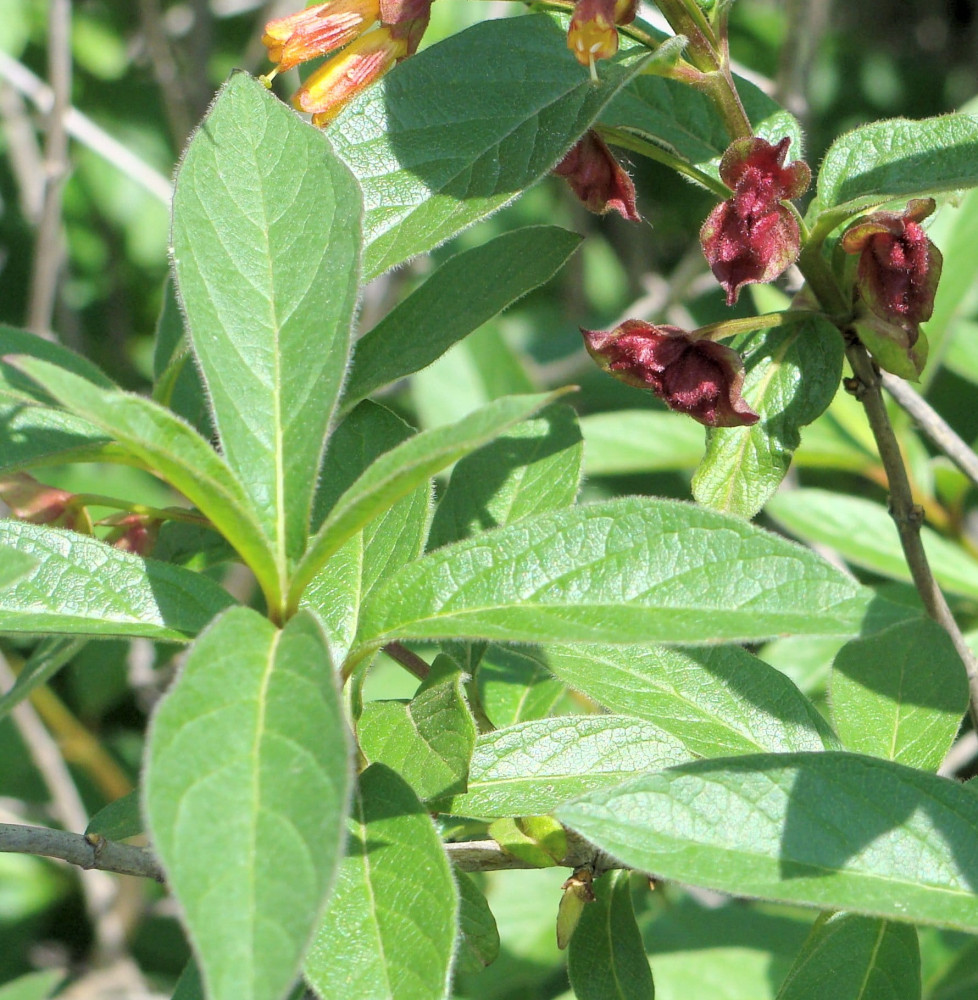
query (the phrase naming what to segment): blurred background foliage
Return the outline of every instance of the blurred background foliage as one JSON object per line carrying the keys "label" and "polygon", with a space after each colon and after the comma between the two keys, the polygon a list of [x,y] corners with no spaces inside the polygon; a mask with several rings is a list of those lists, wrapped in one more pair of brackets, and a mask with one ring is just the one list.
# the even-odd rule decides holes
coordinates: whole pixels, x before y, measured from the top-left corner
{"label": "blurred background foliage", "polygon": [[[608,327],[626,315],[696,327],[727,314],[700,252],[696,234],[713,200],[657,164],[631,159],[644,223],[589,216],[554,179],[430,256],[367,287],[360,312],[364,331],[444,258],[508,229],[541,222],[561,224],[588,237],[565,271],[385,399],[419,427],[451,421],[496,395],[576,382],[587,447],[585,499],[634,492],[689,498],[690,476],[703,449],[703,428],[661,410],[651,398],[598,373],[582,351],[578,327]],[[266,71],[260,26],[299,4],[248,0],[76,0],[71,6],[73,133],[62,208],[60,265],[51,326],[63,343],[89,356],[126,387],[148,391],[152,377],[152,344],[167,273],[167,187],[185,140],[231,68]],[[838,133],[879,117],[927,117],[962,107],[978,93],[978,5],[962,0],[879,0],[858,4],[818,0],[738,0],[733,9],[731,44],[739,68],[802,118],[813,165]],[[69,783],[89,816],[135,787],[146,715],[171,674],[173,650],[140,641],[90,644],[32,702],[41,733],[22,722],[0,721],[0,822],[68,823],[53,788]],[[36,858],[0,854],[0,984],[36,969],[72,970],[81,977],[70,996],[169,996],[188,955],[170,905],[158,887],[115,879],[110,894],[81,890],[77,873]],[[653,963],[659,1000],[771,998],[813,920],[812,913],[726,900],[669,886],[652,891],[635,879],[635,905]],[[28,325],[44,176],[44,115],[49,49],[48,0],[0,0],[0,323]],[[921,389],[969,442],[978,437],[978,296],[975,285],[978,196],[946,203],[931,232],[945,254],[945,278],[929,333],[933,353]],[[793,533],[837,552],[871,580],[896,578],[890,551],[850,552],[851,527],[833,535],[818,505],[825,489],[873,502],[869,518],[884,514],[885,482],[859,411],[842,393],[827,415],[809,430],[787,487],[807,499],[810,518],[782,518]],[[499,924],[503,951],[483,975],[460,975],[456,995],[481,1000],[544,1000],[565,995],[569,986],[553,932],[561,871],[494,873],[483,880]],[[958,611],[974,621],[978,604],[974,490],[897,415],[919,501],[959,562],[951,595]],[[925,996],[935,1000],[978,996],[978,945],[957,934],[922,932]],[[164,488],[131,469],[79,467],[43,470],[42,479],[57,486],[164,504]],[[824,706],[824,679],[835,648],[831,641],[785,639],[759,651]],[[519,14],[518,3],[441,0],[425,45],[481,19]],[[552,680],[539,698],[511,697],[513,721],[538,713],[588,710]],[[367,697],[410,697],[416,682],[381,657],[367,685]],[[487,669],[482,693],[508,705],[506,685],[533,681]],[[786,301],[776,289],[743,296],[739,310],[779,308]],[[29,641],[1,640],[0,650],[14,672],[34,648]],[[45,746],[68,765],[66,775],[41,760]],[[900,579],[892,579],[892,596],[915,601]]]}

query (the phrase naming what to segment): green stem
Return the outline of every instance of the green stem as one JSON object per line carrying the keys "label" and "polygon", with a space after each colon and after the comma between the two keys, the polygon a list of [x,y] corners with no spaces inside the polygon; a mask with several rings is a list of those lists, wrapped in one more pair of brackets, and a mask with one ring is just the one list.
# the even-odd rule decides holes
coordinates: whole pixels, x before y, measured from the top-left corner
{"label": "green stem", "polygon": [[65,506],[70,509],[93,506],[106,507],[163,521],[177,521],[209,527],[210,523],[208,519],[199,514],[174,508],[163,509],[96,494],[76,494]]}
{"label": "green stem", "polygon": [[697,340],[706,339],[715,341],[752,331],[790,325],[824,315],[817,311],[798,309],[791,309],[757,316],[726,320],[704,326],[694,331]]}

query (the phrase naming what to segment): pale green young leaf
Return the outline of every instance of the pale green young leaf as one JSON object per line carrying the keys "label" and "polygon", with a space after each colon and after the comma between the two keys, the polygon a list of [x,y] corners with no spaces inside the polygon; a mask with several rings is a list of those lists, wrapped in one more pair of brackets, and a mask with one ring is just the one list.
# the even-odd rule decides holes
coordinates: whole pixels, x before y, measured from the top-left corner
{"label": "pale green young leaf", "polygon": [[482,530],[511,523],[523,517],[572,506],[576,498],[580,482],[582,455],[582,439],[575,413],[571,407],[559,404],[546,409],[534,418],[519,423],[507,433],[458,462],[435,512],[430,531],[429,549],[472,536]]}
{"label": "pale green young leaf", "polygon": [[5,553],[3,562],[0,566],[0,590],[10,586],[37,568],[37,559],[28,553],[14,550],[9,550]]}
{"label": "pale green young leaf", "polygon": [[557,819],[624,863],[659,876],[730,893],[960,929],[978,932],[978,857],[974,850],[974,830],[978,821],[978,797],[971,790],[949,780],[875,758],[836,752],[832,753],[762,755],[701,761],[638,778],[614,790],[595,793],[556,810]]}
{"label": "pale green young leaf", "polygon": [[66,977],[66,973],[59,969],[46,969],[46,970],[27,974],[0,986],[0,1000],[46,1000],[53,995],[55,989]]}
{"label": "pale green young leaf", "polygon": [[483,818],[547,814],[561,803],[596,789],[609,788],[641,772],[654,771],[689,760],[692,756],[679,740],[649,722],[623,716],[602,715],[596,716],[567,716],[529,721],[478,736],[469,769],[468,792],[453,799],[452,813]]}
{"label": "pale green young leaf", "polygon": [[[790,533],[807,542],[826,545],[836,550],[847,562],[895,579],[911,581],[895,525],[884,506],[869,500],[812,488],[803,488],[774,496],[767,504],[766,511]],[[978,560],[925,526],[921,530],[922,540],[937,582],[948,592],[972,598],[978,597]]]}
{"label": "pale green young leaf", "polygon": [[176,178],[173,213],[173,263],[192,344],[204,377],[223,454],[250,499],[281,574],[301,556],[306,541],[317,472],[326,436],[346,371],[358,282],[362,207],[358,185],[346,167],[333,156],[321,132],[307,125],[255,79],[237,72],[226,83],[188,147]]}
{"label": "pale green young leaf", "polygon": [[476,677],[479,700],[485,713],[496,728],[500,729],[517,723],[546,717],[567,689],[557,680],[532,647],[477,644],[484,650],[477,664]]}
{"label": "pale green young leaf", "polygon": [[506,232],[484,244],[459,253],[440,266],[425,282],[381,320],[374,328],[357,341],[352,372],[344,391],[343,406],[345,410],[376,390],[427,367],[453,345],[534,288],[552,278],[581,243],[578,235],[556,227],[537,226]]}
{"label": "pale green young leaf", "polygon": [[70,531],[0,519],[0,559],[10,552],[23,553],[37,560],[36,568],[0,592],[0,632],[76,634],[96,637],[133,636],[183,642],[203,629],[211,619],[234,602],[228,593],[210,579],[180,567],[141,558],[113,548],[96,539]]}
{"label": "pale green young leaf", "polygon": [[[10,711],[40,685],[45,683],[73,658],[77,652],[87,644],[87,640],[69,639],[54,636],[42,640],[35,648],[19,672],[12,687],[0,697],[0,719],[4,718]],[[6,549],[3,556],[4,561],[18,554],[15,550]]]}
{"label": "pale green young leaf", "polygon": [[686,643],[757,640],[790,631],[812,634],[857,634],[871,595],[847,576],[806,550],[735,518],[669,500],[630,498],[526,518],[512,525],[439,549],[406,566],[396,578],[375,589],[362,611],[359,642],[368,648],[396,638],[454,639],[461,638],[540,642]]}
{"label": "pale green young leaf", "polygon": [[340,861],[351,778],[351,758],[344,712],[324,636],[311,614],[299,613],[281,632],[252,610],[236,609],[225,614],[194,645],[179,678],[158,707],[151,726],[143,784],[145,813],[154,845],[181,910],[211,1000],[280,1000],[292,986]]}
{"label": "pale green young leaf", "polygon": [[684,415],[654,410],[618,410],[610,412],[584,415],[580,421],[584,442],[585,471],[588,476],[617,475],[674,470],[693,470],[701,460],[704,452],[704,428]]}
{"label": "pale green young leaf", "polygon": [[815,751],[840,748],[839,742],[816,709],[785,675],[739,646],[712,646],[699,648],[627,647],[608,645],[548,646],[536,653],[540,663],[575,690],[585,694],[609,710],[652,722],[679,740],[691,754],[710,757],[765,752]]}
{"label": "pale green young leaf", "polygon": [[837,138],[826,153],[818,174],[817,189],[819,208],[826,209],[842,207],[854,211],[860,207],[890,200],[957,190],[978,185],[978,118],[964,114],[952,114],[920,120],[889,119],[862,126]]}
{"label": "pale green young leaf", "polygon": [[693,479],[693,495],[698,502],[714,509],[752,519],[777,489],[786,474],[801,439],[800,428],[816,419],[830,405],[842,376],[843,340],[832,323],[816,318],[756,333],[737,345],[747,359],[742,396],[761,419],[751,426],[708,429],[706,454]]}
{"label": "pale green young leaf", "polygon": [[968,686],[961,659],[946,631],[930,619],[917,618],[863,638],[850,641],[836,654],[830,679],[829,696],[835,727],[846,748],[927,770],[937,770],[956,736],[968,703]]}
{"label": "pale green young leaf", "polygon": [[822,1000],[829,982],[833,1000],[921,1000],[920,950],[914,926],[844,913],[823,916],[817,921],[781,987],[776,1000]]}
{"label": "pale green young leaf", "polygon": [[131,456],[144,463],[187,497],[214,525],[256,574],[273,608],[283,587],[279,572],[250,500],[240,483],[222,457],[189,425],[156,403],[134,394],[99,387],[57,366],[27,358],[19,358],[17,364],[65,406],[109,435]]}
{"label": "pale green young leaf", "polygon": [[457,869],[454,874],[459,893],[459,938],[454,969],[456,975],[460,974],[481,972],[495,960],[499,953],[500,941],[496,922],[485,897],[473,877]]}
{"label": "pale green young leaf", "polygon": [[320,572],[326,561],[349,538],[401,498],[427,481],[437,472],[492,440],[559,396],[561,392],[508,397],[489,404],[455,424],[417,434],[378,457],[335,502],[315,536],[310,540],[308,550],[292,581],[290,604],[297,604],[307,584]]}
{"label": "pale green young leaf", "polygon": [[349,825],[349,843],[333,890],[304,966],[305,978],[320,997],[367,998],[374,1000],[444,1000],[449,994],[451,965],[458,927],[458,892],[439,837],[425,809],[406,782],[383,765],[374,764],[361,773]]}
{"label": "pale green young leaf", "polygon": [[[566,48],[566,29],[547,14],[485,21],[444,40],[400,64],[381,83],[350,102],[326,132],[335,151],[360,180],[364,192],[365,278],[370,278],[436,246],[517,197],[525,189],[545,175],[593,121],[622,85],[641,70],[649,51],[623,38],[618,56],[600,63],[601,86],[596,86]],[[459,73],[465,66],[478,67],[478,71]]]}
{"label": "pale green young leaf", "polygon": [[593,882],[594,901],[585,906],[576,930],[570,940],[568,952],[568,972],[576,1000],[653,1000],[654,990],[652,974],[637,924],[631,898],[629,871],[618,870],[609,872]]}

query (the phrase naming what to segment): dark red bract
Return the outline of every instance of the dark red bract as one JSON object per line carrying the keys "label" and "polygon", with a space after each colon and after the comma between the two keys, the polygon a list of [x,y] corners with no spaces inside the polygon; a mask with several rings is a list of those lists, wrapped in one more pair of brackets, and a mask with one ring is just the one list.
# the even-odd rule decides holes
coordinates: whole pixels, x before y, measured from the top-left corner
{"label": "dark red bract", "polygon": [[615,158],[608,147],[595,131],[589,130],[571,149],[554,169],[554,173],[566,180],[576,195],[589,211],[599,214],[616,211],[629,221],[641,221],[637,209],[634,185],[628,175]]}

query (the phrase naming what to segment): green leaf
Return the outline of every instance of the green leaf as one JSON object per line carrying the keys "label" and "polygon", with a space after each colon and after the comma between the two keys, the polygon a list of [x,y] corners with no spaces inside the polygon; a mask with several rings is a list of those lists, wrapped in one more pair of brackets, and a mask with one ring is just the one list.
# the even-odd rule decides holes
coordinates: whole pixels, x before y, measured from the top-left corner
{"label": "green leaf", "polygon": [[53,993],[56,987],[66,978],[66,974],[63,970],[55,969],[48,969],[40,972],[30,973],[0,986],[0,1000],[47,1000]]}
{"label": "green leaf", "polygon": [[912,926],[843,913],[822,916],[816,923],[778,993],[778,1000],[820,1000],[825,996],[826,984],[831,983],[832,1000],[921,1000],[920,952],[916,929]]}
{"label": "green leaf", "polygon": [[927,993],[928,1000],[972,1000],[978,987],[978,941],[973,941],[960,951],[948,969],[941,974],[938,980]]}
{"label": "green leaf", "polygon": [[568,972],[576,1000],[652,1000],[654,993],[653,979],[631,901],[630,874],[626,871],[610,871],[593,883],[595,901],[586,905],[574,934],[570,940],[568,955]]}
{"label": "green leaf", "polygon": [[704,449],[704,429],[684,415],[652,410],[617,410],[611,412],[585,415],[579,420],[585,443],[585,471],[588,476],[615,475],[650,472],[694,469],[702,458]]}
{"label": "green leaf", "polygon": [[830,683],[830,697],[836,729],[846,748],[926,770],[937,770],[956,736],[968,703],[968,688],[964,667],[947,632],[933,621],[921,618],[892,626],[869,637],[848,642],[835,657]]}
{"label": "green leaf", "polygon": [[77,634],[103,637],[134,636],[181,642],[203,629],[213,617],[234,602],[218,584],[191,571],[119,551],[92,537],[50,527],[0,520],[0,557],[16,551],[37,558],[37,569],[0,592],[0,631],[9,632]]}
{"label": "green leaf", "polygon": [[135,790],[105,806],[92,817],[85,830],[86,834],[97,833],[111,840],[123,840],[140,834],[146,829],[140,813],[139,791]]}
{"label": "green leaf", "polygon": [[304,968],[306,979],[320,997],[369,997],[373,1000],[441,1000],[448,996],[451,964],[457,931],[458,895],[450,867],[432,822],[410,787],[390,769],[374,764],[361,774],[350,824],[350,840],[335,886]]}
{"label": "green leaf", "polygon": [[667,878],[743,896],[751,896],[921,923],[931,923],[974,932],[978,929],[978,859],[973,848],[978,814],[978,795],[957,783],[883,760],[842,753],[764,755],[702,761],[639,778],[612,791],[597,793],[557,809],[557,818],[627,865]]}
{"label": "green leaf", "polygon": [[[827,545],[836,550],[849,563],[898,580],[911,580],[894,522],[884,507],[872,501],[817,489],[805,488],[779,494],[768,502],[766,512],[787,531],[806,542]],[[920,533],[936,580],[946,591],[972,598],[978,597],[978,561],[924,525]]]}
{"label": "green leaf", "polygon": [[196,963],[191,959],[184,968],[174,990],[172,1000],[207,1000]]}
{"label": "green leaf", "polygon": [[456,869],[454,874],[459,893],[459,940],[454,968],[455,975],[480,972],[495,960],[499,952],[500,941],[496,923],[485,897],[472,876]]}
{"label": "green leaf", "polygon": [[[56,637],[51,637],[40,641],[18,674],[14,683],[8,691],[0,697],[0,719],[4,718],[14,707],[30,695],[32,691],[49,680],[64,666],[87,644],[87,640],[73,640]],[[15,555],[15,550],[7,549],[4,554],[4,561]]]}
{"label": "green leaf", "polygon": [[319,573],[326,561],[349,538],[407,493],[429,480],[432,475],[495,438],[561,394],[557,393],[507,397],[486,405],[454,425],[419,433],[377,458],[338,499],[316,535],[310,541],[306,555],[296,572],[291,585],[291,603],[296,604],[307,584]]}
{"label": "green leaf", "polygon": [[485,21],[450,37],[406,60],[342,111],[326,133],[335,150],[362,182],[366,212],[364,272],[367,280],[435,246],[509,202],[544,175],[589,126],[620,87],[643,67],[649,51],[624,39],[618,56],[600,63],[601,86],[596,86],[567,49],[565,33],[553,18],[543,14],[520,18]]}
{"label": "green leaf", "polygon": [[279,1000],[292,985],[339,863],[351,778],[351,759],[342,704],[324,638],[312,616],[301,612],[281,632],[250,609],[235,609],[224,615],[196,641],[178,680],[158,706],[151,727],[143,784],[146,819],[169,885],[179,903],[211,1000]]}
{"label": "green leaf", "polygon": [[577,646],[549,646],[540,652],[540,662],[563,681],[611,711],[650,721],[682,742],[691,754],[711,757],[762,752],[814,751],[840,748],[837,739],[810,701],[779,671],[738,646],[691,648],[635,647],[581,645]]}
{"label": "green leaf", "polygon": [[29,405],[18,399],[0,394],[0,473],[42,465],[119,460],[120,450],[110,443],[110,438],[91,424],[63,411],[39,405]]}
{"label": "green leaf", "polygon": [[487,716],[497,729],[517,723],[546,717],[566,690],[534,653],[532,647],[507,647],[490,643],[478,663],[476,678],[479,700]]}
{"label": "green leaf", "polygon": [[189,145],[175,182],[173,229],[174,268],[194,348],[205,380],[223,453],[251,499],[281,574],[301,556],[306,540],[318,467],[331,417],[339,395],[350,348],[350,327],[357,294],[361,207],[358,185],[319,131],[306,125],[257,81],[240,72],[229,79]]}
{"label": "green leaf", "polygon": [[110,435],[131,455],[145,464],[186,496],[213,523],[256,574],[272,607],[277,607],[282,581],[248,496],[225,462],[200,435],[180,419],[156,403],[130,393],[102,389],[79,377],[46,362],[20,358],[17,365],[57,397],[61,403]]}
{"label": "green leaf", "polygon": [[427,367],[455,343],[502,311],[523,295],[550,279],[563,265],[580,243],[581,236],[556,227],[538,226],[507,232],[490,241],[451,257],[356,344],[353,369],[342,400],[345,409],[380,388]]}
{"label": "green leaf", "polygon": [[690,754],[679,740],[648,722],[622,716],[569,716],[529,721],[478,736],[469,769],[468,793],[455,796],[451,811],[459,815],[486,818],[540,815],[550,812],[560,804],[592,790],[611,787],[640,772],[660,769],[689,760]]}
{"label": "green leaf", "polygon": [[463,694],[463,675],[448,657],[439,656],[432,667],[432,672],[411,701],[407,704],[396,701],[372,701],[364,706],[357,729],[361,751],[369,762],[381,763],[395,771],[408,782],[422,801],[431,802],[464,791],[477,731]]}
{"label": "green leaf", "polygon": [[429,549],[469,537],[479,531],[514,522],[526,516],[569,507],[574,503],[579,489],[583,448],[579,426],[573,409],[565,405],[554,405],[533,419],[521,422],[506,434],[463,459],[455,466],[449,484],[440,500],[431,525]]}
{"label": "green leaf", "polygon": [[114,384],[98,367],[87,359],[53,342],[44,339],[26,330],[21,330],[0,324],[0,398],[14,397],[27,402],[51,403],[51,397],[29,378],[25,376],[19,366],[9,364],[9,357],[21,355],[36,358],[57,366],[104,388],[113,388]]}
{"label": "green leaf", "polygon": [[708,429],[706,454],[693,480],[693,495],[700,504],[751,519],[775,492],[788,470],[801,439],[800,428],[816,419],[831,403],[841,378],[844,352],[842,339],[835,327],[819,317],[752,335],[743,346],[747,368],[743,390],[743,397],[762,420],[751,426]]}
{"label": "green leaf", "polygon": [[951,114],[917,121],[900,118],[874,122],[842,135],[831,145],[822,162],[817,181],[818,204],[821,209],[841,207],[854,211],[861,207],[897,199],[978,186],[978,118],[963,114]]}
{"label": "green leaf", "polygon": [[37,568],[37,560],[28,553],[10,550],[5,554],[4,561],[0,569],[0,590],[10,586]]}
{"label": "green leaf", "polygon": [[587,505],[536,517],[436,550],[404,568],[396,578],[377,588],[362,609],[359,642],[373,646],[395,638],[483,638],[497,641],[667,643],[757,640],[786,632],[854,634],[867,609],[868,591],[809,551],[741,521],[675,501],[633,498]]}

